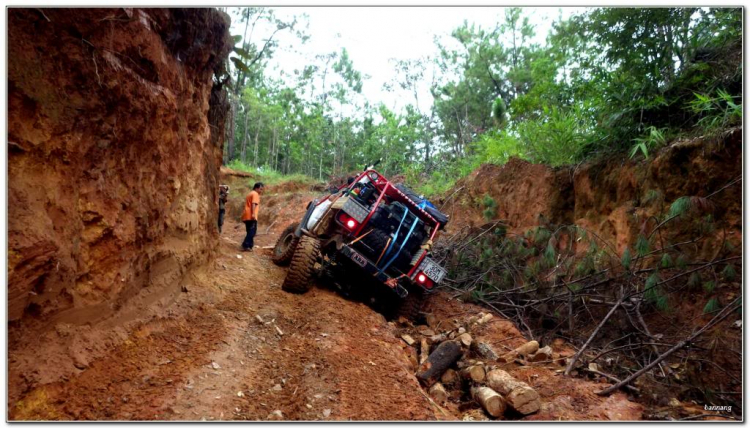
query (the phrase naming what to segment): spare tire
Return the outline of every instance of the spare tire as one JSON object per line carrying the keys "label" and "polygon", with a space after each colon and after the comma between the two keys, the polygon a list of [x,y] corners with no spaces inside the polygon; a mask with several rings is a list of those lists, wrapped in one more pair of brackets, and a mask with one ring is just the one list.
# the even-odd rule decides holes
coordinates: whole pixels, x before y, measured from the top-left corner
{"label": "spare tire", "polygon": [[367,233],[367,235],[361,239],[364,249],[364,253],[370,258],[373,263],[376,263],[377,259],[383,251],[383,250],[389,242],[390,236],[385,232],[379,229],[373,229]]}

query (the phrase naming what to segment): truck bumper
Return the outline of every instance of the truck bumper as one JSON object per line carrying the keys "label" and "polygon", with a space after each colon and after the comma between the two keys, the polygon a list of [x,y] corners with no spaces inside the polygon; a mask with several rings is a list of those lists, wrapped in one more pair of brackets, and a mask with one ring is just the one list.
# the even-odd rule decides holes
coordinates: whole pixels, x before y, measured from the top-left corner
{"label": "truck bumper", "polygon": [[399,297],[404,298],[408,295],[408,291],[402,285],[397,283],[394,287],[389,286],[387,281],[392,278],[384,272],[382,272],[364,256],[347,245],[343,245],[340,252],[351,261],[384,285],[395,292]]}

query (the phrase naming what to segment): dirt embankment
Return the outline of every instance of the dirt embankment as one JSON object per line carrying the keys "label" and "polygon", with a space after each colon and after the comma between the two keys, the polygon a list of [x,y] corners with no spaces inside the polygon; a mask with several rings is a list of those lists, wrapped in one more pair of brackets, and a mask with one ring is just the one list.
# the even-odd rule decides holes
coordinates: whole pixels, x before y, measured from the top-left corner
{"label": "dirt embankment", "polygon": [[[278,234],[290,224],[300,220],[309,202],[323,194],[325,186],[319,183],[312,183],[308,181],[286,180],[276,184],[267,184],[261,202],[261,206],[259,214],[259,232]],[[251,191],[254,183],[263,180],[258,176],[249,172],[238,171],[222,166],[220,179],[222,184],[230,185],[229,197],[226,207],[226,217],[235,220],[234,227],[245,227],[240,223],[246,195]]]}
{"label": "dirt embankment", "polygon": [[[648,160],[629,160],[618,157],[571,167],[553,168],[513,158],[504,166],[484,165],[456,184],[454,188],[436,202],[452,218],[448,232],[455,233],[466,227],[473,227],[503,219],[511,232],[522,232],[532,227],[574,224],[593,232],[614,246],[621,255],[627,246],[632,246],[643,229],[651,231],[656,225],[654,216],[665,214],[672,202],[683,196],[695,196],[705,198],[742,175],[742,128],[737,128],[718,138],[703,138],[676,142],[661,150]],[[713,219],[720,228],[716,239],[706,241],[699,253],[706,253],[719,244],[725,229],[728,241],[737,246],[741,246],[742,204],[742,186],[734,184],[711,197]],[[483,216],[485,195],[491,197],[497,205],[496,213],[489,219]]]}
{"label": "dirt embankment", "polygon": [[[9,339],[9,391],[11,399],[38,382],[47,382],[76,372],[125,336],[124,322],[161,311],[153,302],[167,301],[179,293],[179,281],[192,266],[207,262],[218,244],[215,223],[222,136],[213,131],[222,129],[225,108],[211,78],[231,48],[228,16],[213,9],[111,9],[9,9],[8,117],[9,181],[8,287]],[[110,328],[95,331],[91,326],[106,320]]]}

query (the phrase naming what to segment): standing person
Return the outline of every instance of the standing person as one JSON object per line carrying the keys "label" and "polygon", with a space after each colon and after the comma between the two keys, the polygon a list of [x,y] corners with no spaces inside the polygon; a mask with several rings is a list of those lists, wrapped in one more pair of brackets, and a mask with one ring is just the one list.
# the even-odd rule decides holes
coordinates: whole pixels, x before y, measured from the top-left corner
{"label": "standing person", "polygon": [[220,193],[219,196],[219,212],[218,225],[219,233],[221,233],[225,215],[226,210],[225,207],[228,198],[229,186],[225,185],[220,185],[219,188]]}
{"label": "standing person", "polygon": [[260,196],[263,192],[264,188],[264,184],[262,182],[258,182],[253,185],[253,190],[246,195],[245,206],[243,211],[242,220],[246,226],[246,230],[247,234],[242,244],[242,251],[252,251],[254,244],[253,240],[257,230],[258,211],[260,202]]}

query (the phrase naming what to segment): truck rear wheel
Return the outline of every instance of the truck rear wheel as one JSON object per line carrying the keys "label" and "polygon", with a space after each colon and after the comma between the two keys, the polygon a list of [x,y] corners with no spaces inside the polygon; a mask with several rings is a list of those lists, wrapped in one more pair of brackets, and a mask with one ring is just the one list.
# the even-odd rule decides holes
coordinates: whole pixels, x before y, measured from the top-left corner
{"label": "truck rear wheel", "polygon": [[320,254],[320,242],[316,239],[306,236],[301,236],[292,257],[288,273],[282,285],[282,289],[288,292],[297,293],[302,293],[306,292],[311,288],[314,275],[315,265],[319,258]]}
{"label": "truck rear wheel", "polygon": [[275,245],[272,257],[272,262],[279,266],[287,266],[291,261],[299,241],[299,238],[294,235],[299,223],[295,223],[288,226],[280,235]]}
{"label": "truck rear wheel", "polygon": [[414,321],[418,318],[419,314],[423,307],[426,300],[427,294],[419,287],[409,287],[407,298],[401,299],[395,311],[395,319],[402,317],[410,321]]}

